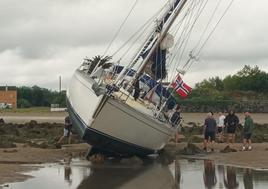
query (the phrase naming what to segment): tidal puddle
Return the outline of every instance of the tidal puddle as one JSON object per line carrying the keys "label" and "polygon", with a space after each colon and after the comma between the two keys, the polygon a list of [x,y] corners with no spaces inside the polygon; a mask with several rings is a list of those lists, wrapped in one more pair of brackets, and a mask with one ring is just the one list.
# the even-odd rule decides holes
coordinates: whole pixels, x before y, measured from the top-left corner
{"label": "tidal puddle", "polygon": [[141,189],[199,189],[206,188],[210,189],[215,188],[240,189],[238,188],[255,189],[266,189],[268,185],[268,171],[261,171],[244,168],[239,168],[221,165],[215,165],[213,161],[207,160],[177,160],[168,165],[155,162],[147,163],[146,165],[138,166],[123,165],[118,163],[113,163],[95,166],[86,161],[75,160],[74,159],[70,165],[53,164],[45,165],[45,167],[27,174],[35,177],[24,182],[11,184],[6,188],[19,189],[50,189],[54,188],[79,189]]}

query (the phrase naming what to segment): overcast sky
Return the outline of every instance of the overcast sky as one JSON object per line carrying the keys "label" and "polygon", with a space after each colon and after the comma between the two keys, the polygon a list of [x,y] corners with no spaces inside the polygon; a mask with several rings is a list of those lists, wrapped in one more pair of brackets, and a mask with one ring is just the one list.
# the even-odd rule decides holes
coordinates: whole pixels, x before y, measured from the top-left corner
{"label": "overcast sky", "polygon": [[[22,0],[0,0],[0,85],[32,86],[36,85],[53,89],[58,89],[58,78],[62,75],[63,87],[66,88],[69,80],[74,71],[82,62],[84,57],[93,57],[91,56],[102,54],[122,21],[127,14],[135,0]],[[268,73],[268,27],[266,20],[268,17],[268,0],[235,0],[233,5],[215,32],[204,50],[203,55],[198,62],[194,63],[189,71],[185,76],[184,80],[192,86],[203,79],[215,76],[219,76],[222,78],[229,74],[233,74],[242,68],[245,64],[254,66],[255,64]],[[148,18],[154,14],[167,0],[139,0],[137,5],[124,28],[118,37],[115,43],[124,41]],[[222,8],[231,0],[222,0]]]}

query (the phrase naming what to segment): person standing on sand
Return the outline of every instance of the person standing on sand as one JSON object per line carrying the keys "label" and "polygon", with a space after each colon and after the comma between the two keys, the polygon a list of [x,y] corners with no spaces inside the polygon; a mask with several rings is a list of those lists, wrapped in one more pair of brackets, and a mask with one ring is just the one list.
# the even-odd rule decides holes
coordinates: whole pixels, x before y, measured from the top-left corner
{"label": "person standing on sand", "polygon": [[169,118],[170,123],[171,123],[173,128],[176,128],[175,139],[176,143],[178,142],[179,138],[179,133],[181,128],[179,124],[180,124],[182,118],[181,117],[180,110],[181,112],[180,107],[178,104],[171,112]]}
{"label": "person standing on sand", "polygon": [[234,143],[235,141],[235,132],[237,127],[239,123],[239,119],[238,118],[235,114],[233,110],[231,110],[224,120],[224,125],[226,126],[227,130],[227,145],[229,146],[230,143]]}
{"label": "person standing on sand", "polygon": [[219,112],[218,124],[217,127],[218,129],[217,130],[219,138],[219,141],[222,142],[223,142],[223,137],[224,127],[224,123],[225,115],[221,112]]}
{"label": "person standing on sand", "polygon": [[69,116],[68,116],[66,117],[65,118],[65,124],[63,136],[61,137],[57,143],[58,144],[60,144],[65,137],[69,138],[68,139],[68,144],[72,143],[71,142],[71,138],[72,132],[71,133],[72,124]]}
{"label": "person standing on sand", "polygon": [[[251,117],[249,112],[246,112],[244,113],[245,117],[245,122],[243,132],[243,144],[242,151],[249,150],[249,151],[252,150],[251,143],[251,138],[253,131],[254,126],[253,119]],[[245,146],[248,145],[248,147]]]}
{"label": "person standing on sand", "polygon": [[209,141],[210,139],[211,145],[211,151],[214,151],[214,145],[216,130],[217,125],[212,113],[213,112],[209,112],[207,118],[205,119],[204,128],[204,150],[207,151],[207,144]]}

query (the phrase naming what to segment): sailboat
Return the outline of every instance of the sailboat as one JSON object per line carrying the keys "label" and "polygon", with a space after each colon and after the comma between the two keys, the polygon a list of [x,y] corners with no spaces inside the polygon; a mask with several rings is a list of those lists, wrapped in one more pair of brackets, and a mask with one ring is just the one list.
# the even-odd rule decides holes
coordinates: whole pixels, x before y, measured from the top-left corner
{"label": "sailboat", "polygon": [[[174,0],[169,2],[160,18],[158,18],[152,30],[146,38],[132,60],[118,73],[114,69],[111,75],[116,78],[107,83],[103,78],[107,78],[107,74],[99,62],[89,74],[89,68],[84,64],[76,70],[70,82],[67,92],[67,104],[70,117],[75,128],[79,135],[88,143],[93,147],[89,154],[98,153],[119,157],[135,156],[144,157],[153,154],[159,153],[174,135],[178,126],[171,123],[167,115],[168,111],[172,109],[177,104],[173,104],[170,108],[167,108],[168,101],[174,97],[169,93],[166,95],[160,94],[160,102],[152,103],[147,103],[143,100],[139,98],[139,84],[142,78],[148,75],[147,67],[151,67],[152,72],[149,77],[156,82],[157,87],[161,83],[166,74],[166,70],[165,66],[166,60],[166,54],[168,50],[173,43],[173,39],[168,32],[185,5],[187,4],[187,0]],[[126,87],[122,87],[127,77],[130,78]],[[155,85],[151,90],[156,89]],[[134,97],[136,92],[138,96]],[[138,63],[138,67],[134,68]],[[128,74],[132,71],[132,74]]]}

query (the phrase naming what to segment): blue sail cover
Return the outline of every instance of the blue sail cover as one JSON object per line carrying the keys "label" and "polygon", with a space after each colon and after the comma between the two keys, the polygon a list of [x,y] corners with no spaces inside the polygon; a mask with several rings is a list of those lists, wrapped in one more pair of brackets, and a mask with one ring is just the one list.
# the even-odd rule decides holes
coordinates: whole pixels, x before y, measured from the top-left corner
{"label": "blue sail cover", "polygon": [[[154,77],[155,80],[163,79],[165,78],[167,74],[166,67],[166,50],[161,50],[161,49],[159,46],[155,52],[154,52],[150,58],[150,61],[153,62],[151,66],[151,72],[152,72],[151,76]],[[142,56],[143,60],[147,56],[150,50],[150,49],[146,51]]]}
{"label": "blue sail cover", "polygon": [[151,77],[145,74],[141,76],[139,80],[147,85],[151,89],[155,87],[157,85],[156,89],[155,91],[157,95],[161,97],[161,96],[167,98],[167,100],[166,105],[167,109],[173,109],[175,107],[177,103],[175,99],[169,91],[167,87],[165,87],[161,84],[158,84],[155,80],[151,79]]}
{"label": "blue sail cover", "polygon": [[[140,57],[142,57],[144,60],[149,53],[151,49],[150,46],[154,46],[152,45],[156,42],[155,35],[156,37],[155,33],[157,33],[161,32],[165,24],[168,22],[174,11],[178,6],[181,1],[182,0],[175,0],[170,8],[166,13],[161,21],[156,28],[155,32],[152,34],[143,48],[140,54],[136,60],[133,62],[137,62]],[[161,50],[160,47],[157,47],[157,48],[153,54],[150,58],[150,59],[153,63],[151,67],[152,75],[156,80],[165,78],[167,74],[166,71],[166,50]]]}
{"label": "blue sail cover", "polygon": [[[150,58],[150,60],[154,63],[151,65],[151,69],[153,76],[156,80],[165,78],[167,74],[166,67],[166,50],[162,50],[159,45],[157,48]],[[156,32],[161,32],[165,23],[168,21],[173,12],[180,2],[180,0],[176,0],[178,1],[175,1],[174,6],[172,6],[161,22],[157,27]],[[151,50],[151,48],[142,51],[141,57],[144,59],[148,55]],[[145,48],[149,48],[148,47],[150,43],[154,43],[157,42],[153,40],[154,38],[154,36],[152,36],[150,40],[148,42],[149,44],[146,44]]]}
{"label": "blue sail cover", "polygon": [[166,98],[168,98],[172,95],[171,94],[167,88],[168,87],[165,87],[161,84],[158,83],[153,79],[149,76],[145,74],[141,76],[139,80],[144,83],[151,89],[155,87],[157,85],[155,92],[156,92],[158,96],[162,96]]}
{"label": "blue sail cover", "polygon": [[168,98],[170,96],[170,92],[168,91],[166,87],[165,87],[161,84],[159,84],[154,80],[150,78],[150,76],[144,74],[144,75],[141,76],[139,80],[144,83],[151,89],[155,87],[157,85],[156,89],[155,93],[156,92],[158,96],[162,96],[166,98]]}
{"label": "blue sail cover", "polygon": [[[144,83],[151,89],[157,86],[155,91],[158,96],[167,98],[168,99],[166,103],[167,108],[170,109],[174,108],[176,104],[176,100],[175,99],[171,94],[168,89],[169,88],[164,87],[162,84],[158,84],[156,80],[152,79],[149,75],[145,74],[144,74],[139,78],[139,82],[140,81]],[[115,74],[118,74],[123,70],[124,66],[122,66],[116,65],[113,70]],[[128,69],[127,76],[133,77],[136,72],[134,69]]]}
{"label": "blue sail cover", "polygon": [[[116,65],[115,67],[114,65],[113,72],[113,73],[118,74],[124,69],[124,66]],[[129,68],[129,70],[128,68],[126,72],[128,73],[125,75],[133,77],[136,72],[136,70],[132,69]]]}
{"label": "blue sail cover", "polygon": [[151,70],[156,80],[160,79],[164,79],[165,78],[167,74],[166,67],[166,50],[161,50],[161,49],[159,46],[156,52],[157,53],[154,53],[150,59],[154,63],[151,66]]}

